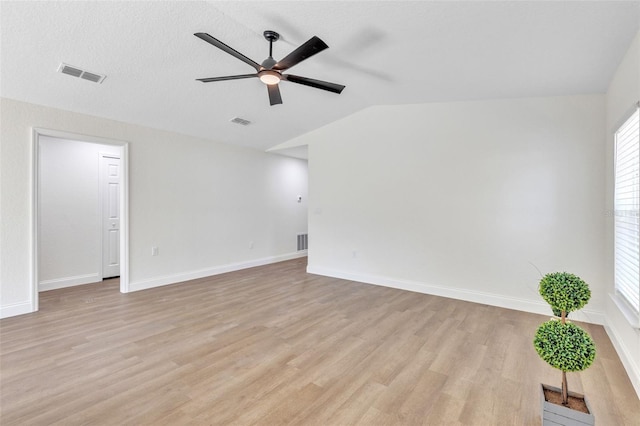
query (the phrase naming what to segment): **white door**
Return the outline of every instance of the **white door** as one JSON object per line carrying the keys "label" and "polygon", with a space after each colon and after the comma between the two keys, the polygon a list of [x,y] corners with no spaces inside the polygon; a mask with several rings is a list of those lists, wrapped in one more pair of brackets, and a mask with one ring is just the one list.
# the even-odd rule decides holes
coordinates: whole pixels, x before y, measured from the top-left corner
{"label": "white door", "polygon": [[120,166],[120,158],[102,154],[100,168],[101,178],[102,206],[102,233],[103,237],[102,262],[103,278],[116,277],[120,275]]}

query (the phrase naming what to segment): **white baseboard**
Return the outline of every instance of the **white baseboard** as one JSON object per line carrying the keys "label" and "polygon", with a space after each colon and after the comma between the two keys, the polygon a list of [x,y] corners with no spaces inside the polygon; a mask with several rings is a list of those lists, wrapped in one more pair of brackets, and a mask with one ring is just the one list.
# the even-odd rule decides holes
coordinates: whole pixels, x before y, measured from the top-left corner
{"label": "white baseboard", "polygon": [[609,294],[610,301],[613,305],[607,311],[605,329],[619,357],[640,400],[640,357],[638,351],[640,348],[636,347],[634,356],[634,350],[627,345],[639,342],[640,332],[640,328],[636,314],[632,313],[629,307],[621,301],[618,295],[614,294]]}
{"label": "white baseboard", "polygon": [[253,267],[260,266],[308,256],[306,250],[293,253],[269,257],[230,264],[217,266],[203,269],[142,280],[128,283],[130,292],[143,290],[166,285],[217,275]]}
{"label": "white baseboard", "polygon": [[[309,273],[377,285],[461,300],[527,312],[552,316],[549,306],[543,301],[537,301],[465,289],[448,287],[392,278],[388,277],[353,273],[320,267],[309,266],[306,271]],[[571,318],[576,321],[580,321],[603,325],[605,321],[604,312],[585,309],[571,313]]]}
{"label": "white baseboard", "polygon": [[622,363],[639,398],[640,398],[640,367],[626,346],[620,338],[614,328],[609,326],[609,324],[605,324],[605,329],[616,351],[620,358]]}
{"label": "white baseboard", "polygon": [[35,312],[35,310],[30,301],[25,302],[17,303],[9,305],[0,306],[0,318],[6,318],[30,313]]}
{"label": "white baseboard", "polygon": [[40,282],[38,288],[40,292],[86,284],[98,282],[102,280],[102,276],[98,273],[89,274],[69,277],[57,278],[59,279],[45,280]]}

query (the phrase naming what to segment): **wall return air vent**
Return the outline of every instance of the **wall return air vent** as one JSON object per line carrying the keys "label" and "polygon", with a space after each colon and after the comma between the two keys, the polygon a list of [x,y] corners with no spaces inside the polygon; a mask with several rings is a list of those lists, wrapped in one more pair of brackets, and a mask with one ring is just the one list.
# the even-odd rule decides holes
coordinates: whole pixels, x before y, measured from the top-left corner
{"label": "wall return air vent", "polygon": [[80,68],[63,63],[61,63],[58,69],[58,72],[72,76],[81,78],[96,83],[102,83],[106,76],[87,71]]}
{"label": "wall return air vent", "polygon": [[297,251],[301,251],[309,249],[308,248],[308,234],[306,233],[301,233],[297,235]]}

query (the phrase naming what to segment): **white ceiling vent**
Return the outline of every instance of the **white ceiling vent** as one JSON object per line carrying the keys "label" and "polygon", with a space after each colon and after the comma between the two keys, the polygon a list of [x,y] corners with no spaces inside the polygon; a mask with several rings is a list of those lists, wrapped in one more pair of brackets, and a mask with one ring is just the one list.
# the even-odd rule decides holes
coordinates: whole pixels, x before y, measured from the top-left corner
{"label": "white ceiling vent", "polygon": [[63,63],[61,63],[58,69],[58,72],[80,78],[97,83],[102,83],[106,76],[94,73],[80,69],[80,68]]}
{"label": "white ceiling vent", "polygon": [[249,120],[243,119],[239,117],[236,117],[230,120],[233,123],[239,124],[245,126],[249,125],[251,123]]}

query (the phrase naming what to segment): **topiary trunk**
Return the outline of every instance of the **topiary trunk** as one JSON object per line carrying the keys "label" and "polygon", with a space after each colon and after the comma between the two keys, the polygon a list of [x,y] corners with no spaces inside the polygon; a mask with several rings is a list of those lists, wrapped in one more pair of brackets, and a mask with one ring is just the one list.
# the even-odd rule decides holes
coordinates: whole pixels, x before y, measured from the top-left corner
{"label": "topiary trunk", "polygon": [[[561,317],[562,313],[562,311],[558,309],[554,308],[552,308],[553,315],[557,317]],[[565,312],[565,317],[568,318],[569,314],[568,312]]]}

